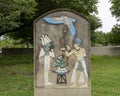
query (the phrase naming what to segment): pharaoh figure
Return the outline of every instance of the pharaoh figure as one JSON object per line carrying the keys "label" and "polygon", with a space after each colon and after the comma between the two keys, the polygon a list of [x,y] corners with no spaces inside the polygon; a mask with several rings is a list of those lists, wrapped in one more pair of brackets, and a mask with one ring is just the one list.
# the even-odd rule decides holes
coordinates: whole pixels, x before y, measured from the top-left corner
{"label": "pharaoh figure", "polygon": [[[88,76],[86,66],[84,56],[85,58],[86,54],[85,49],[78,46],[79,45],[75,43],[74,45],[74,49],[68,52],[67,50],[65,53],[67,57],[68,57],[72,55],[76,55],[75,56],[77,60],[77,62],[75,64],[72,74],[71,79],[71,83],[75,83],[70,87],[77,87],[81,82],[85,84],[80,87],[88,87]],[[70,50],[70,48],[68,45],[67,48],[68,49]]]}
{"label": "pharaoh figure", "polygon": [[53,48],[52,41],[47,35],[42,35],[41,39],[42,45],[42,47],[39,54],[39,58],[43,57],[44,55],[44,84],[47,85],[51,85],[53,84],[49,82],[49,77],[48,73],[49,75],[50,65],[50,60],[51,58],[50,57],[54,58],[55,57]]}

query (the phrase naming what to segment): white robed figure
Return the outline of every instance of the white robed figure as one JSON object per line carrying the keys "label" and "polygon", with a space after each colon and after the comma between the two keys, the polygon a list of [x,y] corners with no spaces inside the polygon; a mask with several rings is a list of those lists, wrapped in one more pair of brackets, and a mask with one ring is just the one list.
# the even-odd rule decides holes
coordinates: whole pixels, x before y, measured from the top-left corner
{"label": "white robed figure", "polygon": [[[66,56],[68,57],[74,54],[77,60],[77,63],[76,61],[75,66],[72,73],[71,80],[71,81],[69,82],[74,83],[71,87],[77,87],[78,83],[84,83],[84,85],[80,87],[88,87],[88,76],[86,66],[84,56],[85,58],[86,54],[85,49],[80,47],[76,44],[74,44],[74,48],[76,49],[72,50],[70,51],[72,52],[67,52],[66,50]],[[68,49],[71,49],[69,48],[71,47],[67,46]]]}
{"label": "white robed figure", "polygon": [[44,84],[47,85],[51,85],[53,84],[49,82],[49,77],[48,73],[49,75],[50,65],[50,60],[52,56],[54,58],[55,57],[53,48],[52,47],[52,40],[46,35],[42,35],[41,39],[42,45],[43,46],[40,51],[39,56],[39,57],[43,57],[44,55]]}

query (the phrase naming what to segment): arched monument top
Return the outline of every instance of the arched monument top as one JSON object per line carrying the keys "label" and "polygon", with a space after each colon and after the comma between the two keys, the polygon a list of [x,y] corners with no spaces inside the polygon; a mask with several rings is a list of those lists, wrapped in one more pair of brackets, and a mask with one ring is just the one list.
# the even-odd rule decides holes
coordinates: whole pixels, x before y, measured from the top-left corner
{"label": "arched monument top", "polygon": [[52,13],[63,11],[65,11],[73,13],[78,15],[81,16],[81,17],[89,22],[89,19],[78,12],[74,10],[66,8],[57,8],[59,9],[55,9],[47,12],[40,16],[34,20],[34,23],[46,16]]}

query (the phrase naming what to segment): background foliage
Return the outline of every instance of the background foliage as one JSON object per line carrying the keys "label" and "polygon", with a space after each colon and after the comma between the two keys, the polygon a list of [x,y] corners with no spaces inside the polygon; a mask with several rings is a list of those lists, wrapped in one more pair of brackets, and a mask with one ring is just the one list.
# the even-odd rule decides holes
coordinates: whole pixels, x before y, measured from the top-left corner
{"label": "background foliage", "polygon": [[14,31],[19,29],[17,28],[20,28],[25,25],[29,24],[31,22],[32,24],[32,20],[35,14],[35,10],[36,10],[35,8],[37,4],[34,0],[1,0],[0,3],[0,36],[9,32],[14,32]]}
{"label": "background foliage", "polygon": [[[51,10],[59,8],[67,8],[72,9],[77,11],[84,16],[90,19],[91,25],[91,29],[92,35],[94,31],[102,25],[99,18],[91,14],[97,14],[97,8],[96,3],[97,5],[98,0],[89,0],[89,2],[86,0],[43,0],[35,0],[37,1],[31,0],[2,0],[1,5],[1,9],[4,8],[4,12],[3,10],[0,10],[1,12],[1,23],[0,27],[1,27],[0,31],[1,35],[4,34],[8,33],[9,32],[13,32],[10,34],[8,34],[10,38],[13,38],[15,40],[22,39],[22,43],[28,44],[28,43],[32,44],[33,38],[32,22],[34,19],[35,18]],[[9,5],[9,9],[8,10],[7,5]],[[9,18],[9,23],[7,23],[8,21]],[[2,21],[3,20],[5,21]]]}
{"label": "background foliage", "polygon": [[[120,45],[119,41],[120,31],[119,31],[120,29],[119,24],[117,24],[112,28],[111,32],[104,34],[105,33],[101,31],[101,33],[96,33],[99,31],[95,31],[99,28],[102,27],[102,23],[100,19],[100,18],[97,17],[97,6],[98,0],[89,0],[89,3],[88,0],[1,0],[0,3],[0,36],[5,35],[8,37],[18,41],[22,44],[26,44],[28,48],[30,46],[28,45],[33,45],[33,20],[46,12],[47,12],[54,9],[63,8],[67,8],[72,9],[77,11],[82,15],[86,17],[90,20],[91,39],[92,42],[91,43],[92,46],[100,45],[104,46],[105,45]],[[119,0],[110,0],[111,4],[112,4],[111,9],[112,14],[116,17],[117,21],[118,20],[120,19],[120,4]],[[105,41],[103,43],[103,37]],[[7,32],[9,34],[6,35]],[[102,41],[102,45],[101,43]]]}

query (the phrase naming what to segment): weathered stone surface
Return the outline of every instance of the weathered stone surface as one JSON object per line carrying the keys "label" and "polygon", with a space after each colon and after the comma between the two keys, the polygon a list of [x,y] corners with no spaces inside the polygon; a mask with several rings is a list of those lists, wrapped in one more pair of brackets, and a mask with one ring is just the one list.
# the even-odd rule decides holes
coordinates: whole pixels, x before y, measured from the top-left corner
{"label": "weathered stone surface", "polygon": [[[91,92],[90,91],[91,87],[90,82],[90,40],[89,25],[89,21],[76,12],[66,9],[59,9],[47,13],[42,16],[41,16],[34,21],[34,41],[35,47],[34,51],[35,69],[35,96],[64,96],[90,96]],[[49,24],[51,23],[45,21],[44,18],[54,18],[52,22],[56,19],[59,23],[61,19],[62,20],[65,21],[65,24]],[[57,67],[53,66],[53,64],[63,64],[65,71],[67,70],[67,73],[65,73],[66,79],[64,77],[63,79],[64,75],[59,74],[64,69],[59,66],[60,70],[57,69],[58,65]],[[72,21],[76,20],[76,21],[72,23],[75,29],[76,34],[75,35],[71,34],[70,25],[71,23],[70,18],[75,19]],[[85,61],[85,65],[86,67],[83,71],[79,69],[81,71],[77,71],[78,69],[78,65],[80,65],[80,64]],[[74,45],[78,42],[74,41],[79,37],[82,42],[82,43],[76,45],[80,45],[76,47],[80,50],[75,49]],[[84,51],[87,54],[83,56],[84,60],[80,59],[79,58],[83,55],[79,55],[83,53],[80,52],[81,48],[86,50]],[[74,77],[73,72],[75,70],[76,78],[74,81],[78,82],[77,83],[73,82],[72,84],[70,79]],[[82,85],[82,83],[78,83],[80,76],[83,76],[84,81]],[[68,44],[72,51],[68,51],[69,47],[67,50],[67,46]],[[46,37],[42,37],[47,35],[50,40],[47,41]],[[67,52],[73,55],[67,57]],[[62,82],[62,84],[58,82],[58,81],[63,78]],[[67,81],[67,84],[64,83],[64,79]],[[54,53],[55,56],[52,55],[50,56],[51,53]],[[57,78],[58,74],[61,78]],[[48,79],[50,83],[46,83]],[[81,87],[85,85],[87,85],[87,87]],[[64,66],[64,64],[66,64],[69,66]],[[84,67],[84,64],[80,66]],[[76,69],[75,69],[75,65],[77,66]],[[40,54],[44,54],[45,55],[40,55]],[[61,59],[58,57],[61,56]],[[72,86],[75,85],[76,83],[76,86]],[[88,79],[87,77],[88,74]]]}

